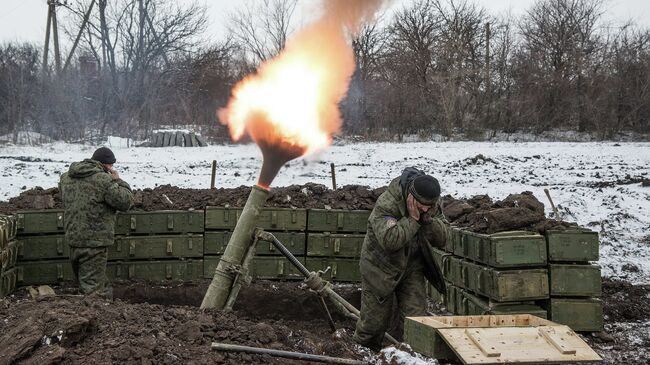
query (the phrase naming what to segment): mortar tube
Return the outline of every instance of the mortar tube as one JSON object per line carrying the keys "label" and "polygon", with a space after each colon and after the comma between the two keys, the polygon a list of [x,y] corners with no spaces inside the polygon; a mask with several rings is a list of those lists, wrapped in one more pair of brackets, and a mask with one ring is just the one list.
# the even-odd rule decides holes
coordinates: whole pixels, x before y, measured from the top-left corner
{"label": "mortar tube", "polygon": [[235,275],[232,268],[241,265],[244,258],[253,239],[254,232],[258,217],[269,194],[269,191],[259,186],[253,186],[253,187],[226,248],[219,262],[214,275],[201,304],[200,309],[212,308],[217,309],[223,309],[230,294]]}

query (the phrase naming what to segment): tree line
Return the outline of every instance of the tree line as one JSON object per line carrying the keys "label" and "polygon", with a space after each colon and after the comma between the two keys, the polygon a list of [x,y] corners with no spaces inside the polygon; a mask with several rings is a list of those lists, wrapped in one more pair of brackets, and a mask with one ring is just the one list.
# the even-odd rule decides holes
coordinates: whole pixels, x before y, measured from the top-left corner
{"label": "tree line", "polygon": [[[416,0],[365,25],[352,40],[357,66],[346,99],[340,104],[344,119],[343,133],[383,139],[398,134],[451,135],[460,134],[478,139],[497,132],[539,133],[551,130],[586,132],[601,138],[611,138],[622,132],[647,133],[650,129],[650,30],[631,23],[619,24],[608,23],[604,0],[537,0],[522,16],[494,15],[471,0]],[[262,62],[280,52],[297,24],[297,0],[245,0],[229,18],[228,30],[220,41],[206,39],[207,18],[205,8],[195,3],[183,6],[172,0],[97,0],[97,6],[89,11],[90,4],[67,5],[61,25],[62,34],[71,40],[80,37],[73,64],[62,71],[49,62],[43,65],[41,45],[26,43],[6,43],[0,46],[0,134],[34,131],[59,139],[74,141],[96,136],[115,135],[144,138],[160,126],[204,125],[204,133],[226,140],[227,132],[216,120],[216,110],[227,103],[232,86]]]}

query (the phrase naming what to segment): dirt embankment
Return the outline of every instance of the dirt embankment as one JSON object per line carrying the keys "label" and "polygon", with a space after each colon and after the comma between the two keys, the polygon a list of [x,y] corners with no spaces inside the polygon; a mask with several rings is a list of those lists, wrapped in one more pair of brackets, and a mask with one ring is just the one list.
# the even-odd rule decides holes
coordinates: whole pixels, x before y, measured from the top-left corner
{"label": "dirt embankment", "polygon": [[[544,212],[544,205],[530,191],[519,194],[512,194],[502,200],[493,201],[488,195],[480,195],[465,199],[457,199],[448,195],[443,198],[444,212],[450,222],[457,226],[481,233],[492,233],[510,230],[528,230],[543,233],[546,229],[576,226],[573,224],[547,219]],[[266,203],[270,207],[353,209],[371,210],[378,197],[385,191],[385,187],[374,189],[356,185],[345,186],[336,190],[330,189],[323,185],[310,184],[273,188]],[[245,186],[227,189],[184,189],[168,185],[164,185],[151,189],[135,190],[134,195],[135,206],[131,209],[143,211],[203,209],[207,206],[227,206],[240,207],[244,205],[251,189]],[[6,202],[0,202],[0,213],[11,213],[19,210],[40,209],[62,209],[63,205],[57,188],[44,189],[35,188],[24,192]]]}

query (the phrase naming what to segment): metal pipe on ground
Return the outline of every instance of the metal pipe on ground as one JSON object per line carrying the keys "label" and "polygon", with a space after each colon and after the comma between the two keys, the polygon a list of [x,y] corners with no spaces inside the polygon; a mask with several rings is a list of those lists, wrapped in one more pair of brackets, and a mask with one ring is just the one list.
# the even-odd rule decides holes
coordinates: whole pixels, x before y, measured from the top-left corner
{"label": "metal pipe on ground", "polygon": [[211,350],[235,352],[241,352],[254,354],[267,355],[278,357],[315,362],[334,364],[361,365],[368,365],[368,362],[357,360],[332,357],[287,351],[269,349],[246,346],[228,344],[218,343],[212,343]]}
{"label": "metal pipe on ground", "polygon": [[204,297],[200,308],[204,309],[208,308],[223,309],[230,295],[235,277],[253,240],[255,226],[258,217],[269,194],[269,191],[259,186],[253,186],[253,187],[226,248],[219,262],[212,280]]}

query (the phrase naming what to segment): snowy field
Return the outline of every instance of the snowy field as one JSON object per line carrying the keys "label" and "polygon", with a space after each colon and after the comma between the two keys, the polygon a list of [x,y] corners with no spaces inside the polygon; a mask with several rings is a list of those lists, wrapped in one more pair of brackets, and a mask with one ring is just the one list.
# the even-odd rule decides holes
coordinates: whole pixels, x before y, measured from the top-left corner
{"label": "snowy field", "polygon": [[[362,143],[333,146],[321,154],[294,161],[281,170],[273,185],[280,186],[310,182],[330,185],[330,162],[336,163],[338,185],[357,184],[379,187],[386,184],[408,166],[416,166],[437,177],[445,193],[458,197],[486,194],[500,200],[513,192],[532,191],[546,206],[548,216],[552,212],[542,189],[548,188],[564,219],[577,222],[601,233],[601,264],[604,275],[639,283],[650,283],[650,187],[643,187],[639,178],[650,178],[650,143],[614,142],[573,143],[563,142],[491,143],[487,142],[422,142],[418,143]],[[166,184],[189,188],[208,188],[210,183],[210,167],[213,159],[217,160],[217,187],[230,187],[255,184],[262,157],[255,145],[234,146],[214,146],[203,148],[143,148],[112,146],[118,161],[115,166],[123,178],[137,189]],[[95,147],[54,143],[39,147],[13,146],[0,147],[0,167],[3,172],[0,187],[0,200],[7,200],[24,190],[39,186],[46,188],[56,186],[60,174],[65,172],[70,162],[90,157]]]}

